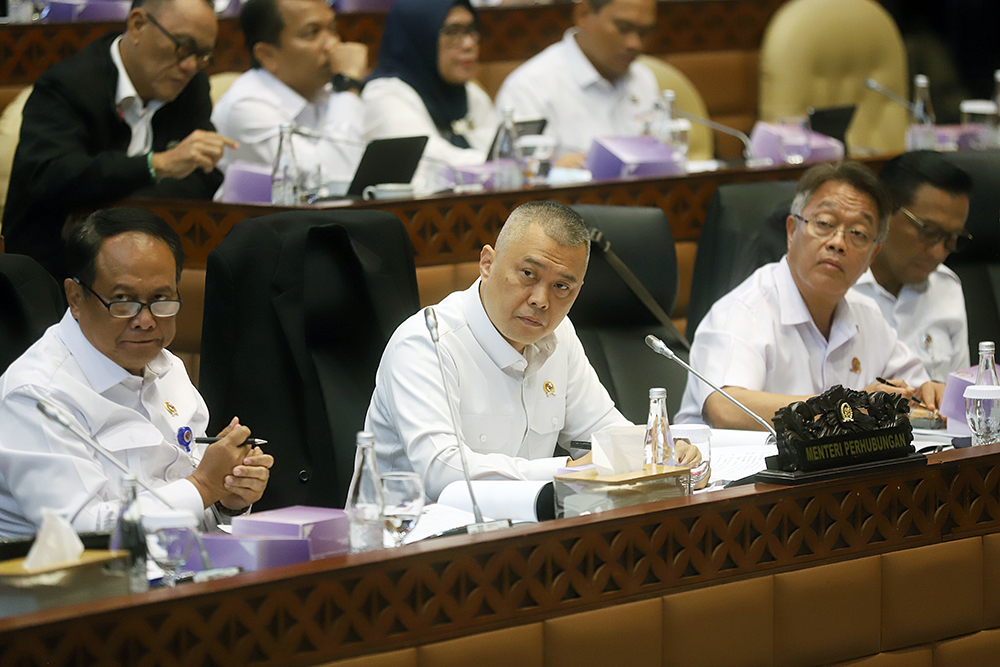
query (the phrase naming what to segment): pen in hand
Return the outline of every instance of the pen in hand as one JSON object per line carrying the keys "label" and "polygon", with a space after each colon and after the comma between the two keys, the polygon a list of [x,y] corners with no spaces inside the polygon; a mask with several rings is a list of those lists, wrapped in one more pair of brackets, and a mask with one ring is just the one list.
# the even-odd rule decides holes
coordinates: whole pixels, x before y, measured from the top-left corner
{"label": "pen in hand", "polygon": [[[897,388],[900,388],[888,380],[884,378],[877,376],[876,381],[882,384]],[[921,407],[928,409],[925,403],[914,395],[909,399]]]}
{"label": "pen in hand", "polygon": [[[249,445],[252,447],[265,445],[268,441],[263,439],[249,438],[239,445]],[[217,442],[223,438],[217,437],[199,437],[194,439],[195,442],[201,444],[211,444]]]}

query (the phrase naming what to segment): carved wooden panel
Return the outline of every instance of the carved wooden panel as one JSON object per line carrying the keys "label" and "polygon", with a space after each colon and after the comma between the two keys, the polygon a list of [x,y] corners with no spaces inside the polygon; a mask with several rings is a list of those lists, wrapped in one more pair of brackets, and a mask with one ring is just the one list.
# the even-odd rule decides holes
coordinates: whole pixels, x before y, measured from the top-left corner
{"label": "carved wooden panel", "polygon": [[65,608],[0,621],[0,667],[36,665],[282,665],[319,663],[347,656],[388,650],[663,594],[675,590],[939,542],[943,540],[1000,531],[1000,446],[934,456],[931,465],[799,487],[749,487],[473,537],[453,538],[387,552],[331,559],[226,580],[93,603],[87,608]]}
{"label": "carved wooden panel", "polygon": [[[753,49],[759,45],[765,26],[775,11],[785,0],[689,0],[658,3],[659,21],[648,47],[649,52],[657,54],[724,49]],[[125,26],[117,21],[4,26],[0,33],[0,85],[26,85],[31,83],[52,64],[78,51],[91,42],[110,31],[120,31]],[[481,9],[484,35],[480,56],[483,61],[504,60],[525,60],[560,38],[564,31],[572,25],[572,4]],[[236,17],[220,19],[213,72],[246,70],[250,65]],[[338,28],[344,40],[362,42],[369,46],[372,63],[376,57],[385,15],[374,13],[344,14],[338,15]]]}

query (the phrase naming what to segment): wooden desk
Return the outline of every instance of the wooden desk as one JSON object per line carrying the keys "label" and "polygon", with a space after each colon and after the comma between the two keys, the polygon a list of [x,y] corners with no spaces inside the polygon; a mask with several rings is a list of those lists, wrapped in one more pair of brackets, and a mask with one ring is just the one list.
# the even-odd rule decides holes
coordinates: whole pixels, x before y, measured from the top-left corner
{"label": "wooden desk", "polygon": [[928,466],[796,487],[756,485],[577,518],[525,526],[485,535],[447,538],[391,551],[340,557],[239,576],[230,579],[0,619],[0,665],[135,665],[139,664],[310,665],[345,657],[391,650],[660,596],[667,592],[708,587],[733,581],[1000,532],[1000,445],[931,455]]}
{"label": "wooden desk", "polygon": [[[568,204],[594,204],[659,207],[668,215],[676,242],[697,241],[708,206],[717,187],[722,184],[758,181],[796,180],[810,164],[796,167],[786,166],[757,170],[733,169],[677,177],[600,182],[555,188],[542,187],[508,192],[486,192],[469,195],[444,195],[403,201],[355,202],[349,208],[387,210],[399,216],[406,226],[414,246],[417,266],[477,261],[482,245],[494,243],[500,228],[510,212],[520,204],[533,200],[552,199]],[[151,209],[168,221],[181,237],[187,258],[186,268],[205,268],[209,253],[239,221],[285,209],[269,206],[224,204],[211,202],[132,199],[123,203]],[[877,172],[886,158],[875,158],[864,161]]]}

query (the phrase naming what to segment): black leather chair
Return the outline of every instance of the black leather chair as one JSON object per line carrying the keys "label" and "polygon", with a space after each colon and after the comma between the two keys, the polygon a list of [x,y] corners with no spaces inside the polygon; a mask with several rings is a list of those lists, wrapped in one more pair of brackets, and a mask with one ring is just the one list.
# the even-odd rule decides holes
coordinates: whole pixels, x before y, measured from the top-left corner
{"label": "black leather chair", "polygon": [[783,181],[723,185],[717,189],[706,215],[706,220],[699,238],[692,279],[692,285],[687,314],[687,337],[692,340],[698,325],[715,302],[764,264],[779,260],[787,250],[785,223],[796,183]]}
{"label": "black leather chair", "polygon": [[1000,151],[965,152],[945,155],[949,160],[969,173],[973,181],[973,190],[970,200],[970,209],[966,227],[975,240],[961,252],[951,254],[945,263],[961,278],[965,298],[969,329],[970,358],[973,364],[978,362],[978,342],[985,340],[997,340],[1000,336]]}
{"label": "black leather chair", "polygon": [[[583,288],[569,315],[575,327],[591,363],[621,412],[634,423],[645,423],[648,411],[648,392],[650,387],[666,387],[668,391],[668,411],[671,416],[679,409],[687,374],[680,366],[652,352],[645,344],[645,336],[650,333],[660,338],[685,360],[687,343],[676,329],[664,327],[634,294],[594,244]],[[669,221],[659,208],[622,207],[579,205],[572,207],[585,218],[589,226],[599,228],[611,245],[611,249],[639,279],[666,313],[671,313],[677,297],[678,277],[676,254]]]}
{"label": "black leather chair", "polygon": [[48,327],[58,322],[65,309],[61,288],[53,277],[32,258],[14,254],[0,254],[0,373],[5,372],[6,368],[40,337]]}
{"label": "black leather chair", "polygon": [[394,328],[419,307],[412,246],[401,221],[391,214],[377,211],[312,211],[283,213],[242,221],[208,258],[201,363],[200,388],[211,410],[210,434],[222,429],[235,414],[268,444],[264,448],[276,458],[267,491],[256,507],[262,509],[296,504],[343,506],[354,465],[356,432],[362,429],[381,353]]}

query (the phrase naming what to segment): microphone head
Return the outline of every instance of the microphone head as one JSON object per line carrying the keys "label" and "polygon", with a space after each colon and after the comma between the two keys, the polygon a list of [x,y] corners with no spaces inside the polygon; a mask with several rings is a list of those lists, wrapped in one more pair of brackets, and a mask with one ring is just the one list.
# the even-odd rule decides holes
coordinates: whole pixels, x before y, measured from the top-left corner
{"label": "microphone head", "polygon": [[425,323],[432,339],[435,344],[438,342],[438,326],[435,312],[432,307],[429,306],[424,309]]}
{"label": "microphone head", "polygon": [[49,419],[58,423],[67,428],[72,428],[68,421],[61,410],[47,401],[40,400],[36,402],[36,407]]}
{"label": "microphone head", "polygon": [[870,77],[865,80],[865,84],[867,88],[874,90],[880,87],[877,81],[873,78]]}
{"label": "microphone head", "polygon": [[675,355],[669,347],[667,347],[663,341],[649,333],[645,339],[646,344],[655,352],[669,358],[674,359]]}

